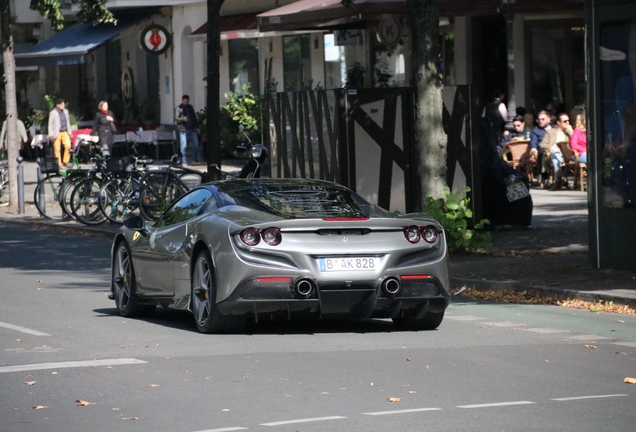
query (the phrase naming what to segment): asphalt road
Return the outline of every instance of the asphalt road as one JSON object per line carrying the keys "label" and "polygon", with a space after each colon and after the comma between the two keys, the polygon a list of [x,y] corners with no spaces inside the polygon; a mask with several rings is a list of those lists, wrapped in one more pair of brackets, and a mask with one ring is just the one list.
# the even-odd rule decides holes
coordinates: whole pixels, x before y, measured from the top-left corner
{"label": "asphalt road", "polygon": [[185,432],[250,430],[267,431],[584,431],[633,431],[636,423],[636,385],[623,383],[625,377],[636,377],[636,317],[593,313],[543,305],[506,305],[455,301],[441,327],[433,332],[396,331],[388,320],[267,323],[252,325],[241,335],[199,335],[190,314],[164,310],[147,319],[123,319],[115,314],[114,302],[107,298],[110,241],[0,224],[0,432],[148,431]]}

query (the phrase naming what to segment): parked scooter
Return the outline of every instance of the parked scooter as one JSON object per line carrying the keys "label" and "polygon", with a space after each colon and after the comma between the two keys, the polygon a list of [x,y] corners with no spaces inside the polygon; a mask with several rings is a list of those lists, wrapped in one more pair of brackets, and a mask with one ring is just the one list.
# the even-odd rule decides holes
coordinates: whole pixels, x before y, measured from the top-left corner
{"label": "parked scooter", "polygon": [[249,145],[241,145],[237,146],[237,150],[242,151],[240,152],[248,151],[248,159],[240,172],[232,173],[221,171],[216,164],[211,166],[221,172],[224,179],[231,178],[259,178],[262,170],[262,164],[269,155],[268,149],[263,144],[252,144],[251,140],[245,131],[244,126],[240,124],[239,129],[244,135]]}

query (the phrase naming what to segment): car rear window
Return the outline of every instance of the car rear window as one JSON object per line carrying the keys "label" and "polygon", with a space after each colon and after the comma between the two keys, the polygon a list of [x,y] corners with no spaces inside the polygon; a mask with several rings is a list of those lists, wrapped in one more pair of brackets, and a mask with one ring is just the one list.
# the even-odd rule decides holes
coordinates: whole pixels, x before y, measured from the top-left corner
{"label": "car rear window", "polygon": [[368,204],[349,190],[322,184],[292,185],[253,184],[224,191],[239,205],[266,211],[286,219],[311,218],[361,218],[368,217]]}

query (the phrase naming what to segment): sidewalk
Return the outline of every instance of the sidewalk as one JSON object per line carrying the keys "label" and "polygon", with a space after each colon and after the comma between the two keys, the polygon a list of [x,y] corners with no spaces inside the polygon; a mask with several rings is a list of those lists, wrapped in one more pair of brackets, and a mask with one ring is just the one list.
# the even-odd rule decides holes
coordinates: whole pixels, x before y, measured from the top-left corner
{"label": "sidewalk", "polygon": [[[463,286],[485,289],[509,289],[533,291],[557,298],[573,298],[591,301],[603,300],[626,304],[636,308],[636,272],[632,272],[593,268],[589,257],[588,243],[587,193],[578,191],[547,191],[540,189],[531,189],[534,205],[532,228],[523,229],[502,229],[493,231],[493,248],[485,253],[467,253],[450,256],[451,289],[455,290]],[[0,223],[13,223],[107,238],[111,238],[119,225],[106,224],[94,227],[88,227],[73,221],[67,222],[54,222],[39,217],[37,210],[32,203],[36,177],[36,164],[27,162],[25,166],[25,215],[9,213],[7,207],[0,207]]]}

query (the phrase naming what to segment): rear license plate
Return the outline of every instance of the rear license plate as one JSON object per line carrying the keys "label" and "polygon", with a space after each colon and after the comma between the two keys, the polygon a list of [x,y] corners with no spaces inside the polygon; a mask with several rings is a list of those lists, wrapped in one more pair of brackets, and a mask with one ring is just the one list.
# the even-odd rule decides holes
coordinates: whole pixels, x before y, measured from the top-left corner
{"label": "rear license plate", "polygon": [[529,192],[525,184],[521,183],[514,183],[508,186],[507,185],[506,193],[509,203],[529,196]]}
{"label": "rear license plate", "polygon": [[323,272],[352,271],[372,271],[378,268],[379,262],[379,258],[369,257],[341,257],[339,258],[320,258],[319,261],[320,271]]}

